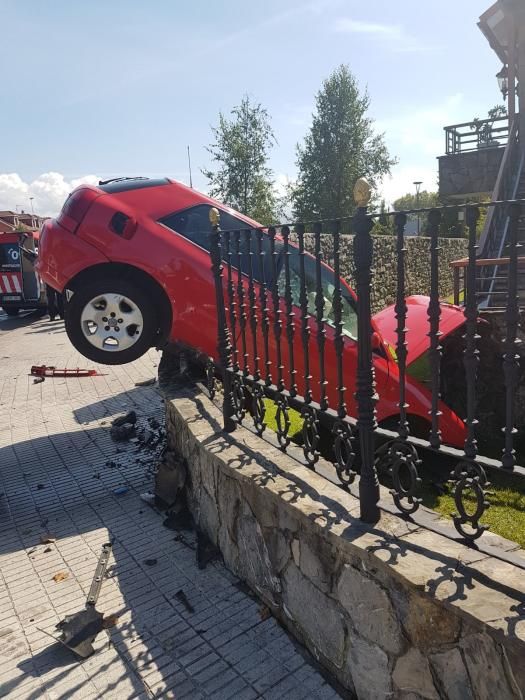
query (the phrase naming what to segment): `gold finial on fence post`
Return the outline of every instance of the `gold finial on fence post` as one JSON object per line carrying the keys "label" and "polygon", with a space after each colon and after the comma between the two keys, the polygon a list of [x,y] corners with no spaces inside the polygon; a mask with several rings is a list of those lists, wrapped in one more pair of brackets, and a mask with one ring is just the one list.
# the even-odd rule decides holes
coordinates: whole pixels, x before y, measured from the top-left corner
{"label": "gold finial on fence post", "polygon": [[360,178],[356,181],[353,192],[355,204],[359,207],[366,208],[370,201],[372,192],[371,187],[367,180],[364,178]]}

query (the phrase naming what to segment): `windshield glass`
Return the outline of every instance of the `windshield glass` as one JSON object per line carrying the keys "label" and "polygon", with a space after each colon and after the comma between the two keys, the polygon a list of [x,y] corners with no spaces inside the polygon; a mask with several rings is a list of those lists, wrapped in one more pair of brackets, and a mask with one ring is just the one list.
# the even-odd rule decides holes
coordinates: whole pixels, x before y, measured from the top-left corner
{"label": "windshield glass", "polygon": [[[335,290],[334,273],[322,266],[321,271],[321,279],[324,301],[324,318],[328,324],[335,327],[335,316],[333,304]],[[343,334],[357,340],[357,315],[353,300],[344,287],[342,287],[342,312]],[[308,303],[308,313],[315,318],[316,312],[315,304],[316,292],[316,280],[315,259],[305,255],[305,284]],[[290,282],[293,304],[299,307],[301,286],[300,275],[300,258],[298,248],[290,247]],[[280,268],[278,276],[278,287],[280,296],[284,297],[285,291],[285,274],[284,257],[281,253]]]}

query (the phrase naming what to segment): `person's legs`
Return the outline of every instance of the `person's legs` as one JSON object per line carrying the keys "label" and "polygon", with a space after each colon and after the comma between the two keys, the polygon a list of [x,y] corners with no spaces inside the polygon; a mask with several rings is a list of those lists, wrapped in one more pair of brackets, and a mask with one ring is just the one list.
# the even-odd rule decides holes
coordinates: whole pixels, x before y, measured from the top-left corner
{"label": "person's legs", "polygon": [[46,293],[47,299],[48,311],[50,318],[50,320],[54,320],[56,316],[59,312],[57,305],[57,301],[56,294],[55,290],[53,288],[46,284]]}

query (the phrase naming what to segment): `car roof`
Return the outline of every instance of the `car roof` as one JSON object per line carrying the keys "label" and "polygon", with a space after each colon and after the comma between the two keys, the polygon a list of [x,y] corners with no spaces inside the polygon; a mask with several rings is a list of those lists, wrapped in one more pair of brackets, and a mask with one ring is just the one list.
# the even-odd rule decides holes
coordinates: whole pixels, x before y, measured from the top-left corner
{"label": "car roof", "polygon": [[170,178],[119,178],[112,181],[106,181],[96,186],[97,190],[124,203],[131,208],[136,208],[138,213],[146,214],[155,220],[199,204],[208,204],[228,212],[232,215],[243,220],[249,227],[260,227],[260,224],[218,201],[198,191]]}

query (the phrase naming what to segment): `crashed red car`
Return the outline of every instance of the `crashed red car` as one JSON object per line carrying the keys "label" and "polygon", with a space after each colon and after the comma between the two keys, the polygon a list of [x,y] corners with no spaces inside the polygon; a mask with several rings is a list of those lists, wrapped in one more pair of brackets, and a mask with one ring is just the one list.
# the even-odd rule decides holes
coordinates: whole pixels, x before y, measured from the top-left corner
{"label": "crashed red car", "polygon": [[[153,346],[177,344],[191,348],[205,356],[216,355],[216,314],[214,284],[210,269],[209,242],[209,213],[211,206],[220,209],[222,230],[248,229],[257,226],[256,222],[171,179],[122,178],[95,186],[82,185],[70,195],[57,218],[46,222],[41,232],[38,271],[46,283],[63,294],[66,300],[65,322],[67,334],[78,351],[93,361],[109,364],[122,364],[135,360]],[[388,425],[398,416],[399,376],[394,352],[396,319],[394,309],[390,307],[373,317],[375,374],[378,394],[377,414],[379,422]],[[347,386],[346,401],[350,415],[356,415],[354,394],[357,358],[357,319],[355,294],[343,279],[344,367]],[[428,297],[408,297],[408,365],[417,365],[429,348],[427,317]],[[326,264],[323,268],[323,288],[325,299],[327,396],[332,406],[337,406],[333,311],[334,272]],[[406,390],[411,424],[418,434],[428,431],[431,396],[423,382],[408,376]],[[440,429],[444,443],[461,447],[465,437],[465,423],[441,401]],[[460,308],[444,304],[441,310],[441,333],[446,336],[465,322]],[[299,258],[297,248],[292,246],[290,260],[293,302],[299,305]],[[299,393],[303,387],[303,352],[300,333],[296,331],[294,355]],[[315,275],[313,257],[306,259],[306,280],[310,311],[314,308]],[[319,388],[317,349],[312,332],[310,366],[315,401]],[[255,256],[254,280],[269,279],[268,256]],[[284,270],[281,242],[276,281],[281,295],[284,287]],[[270,358],[276,367],[275,339],[270,335]],[[288,366],[287,343],[282,343],[283,365]],[[263,247],[267,252],[270,239],[264,234]]]}

